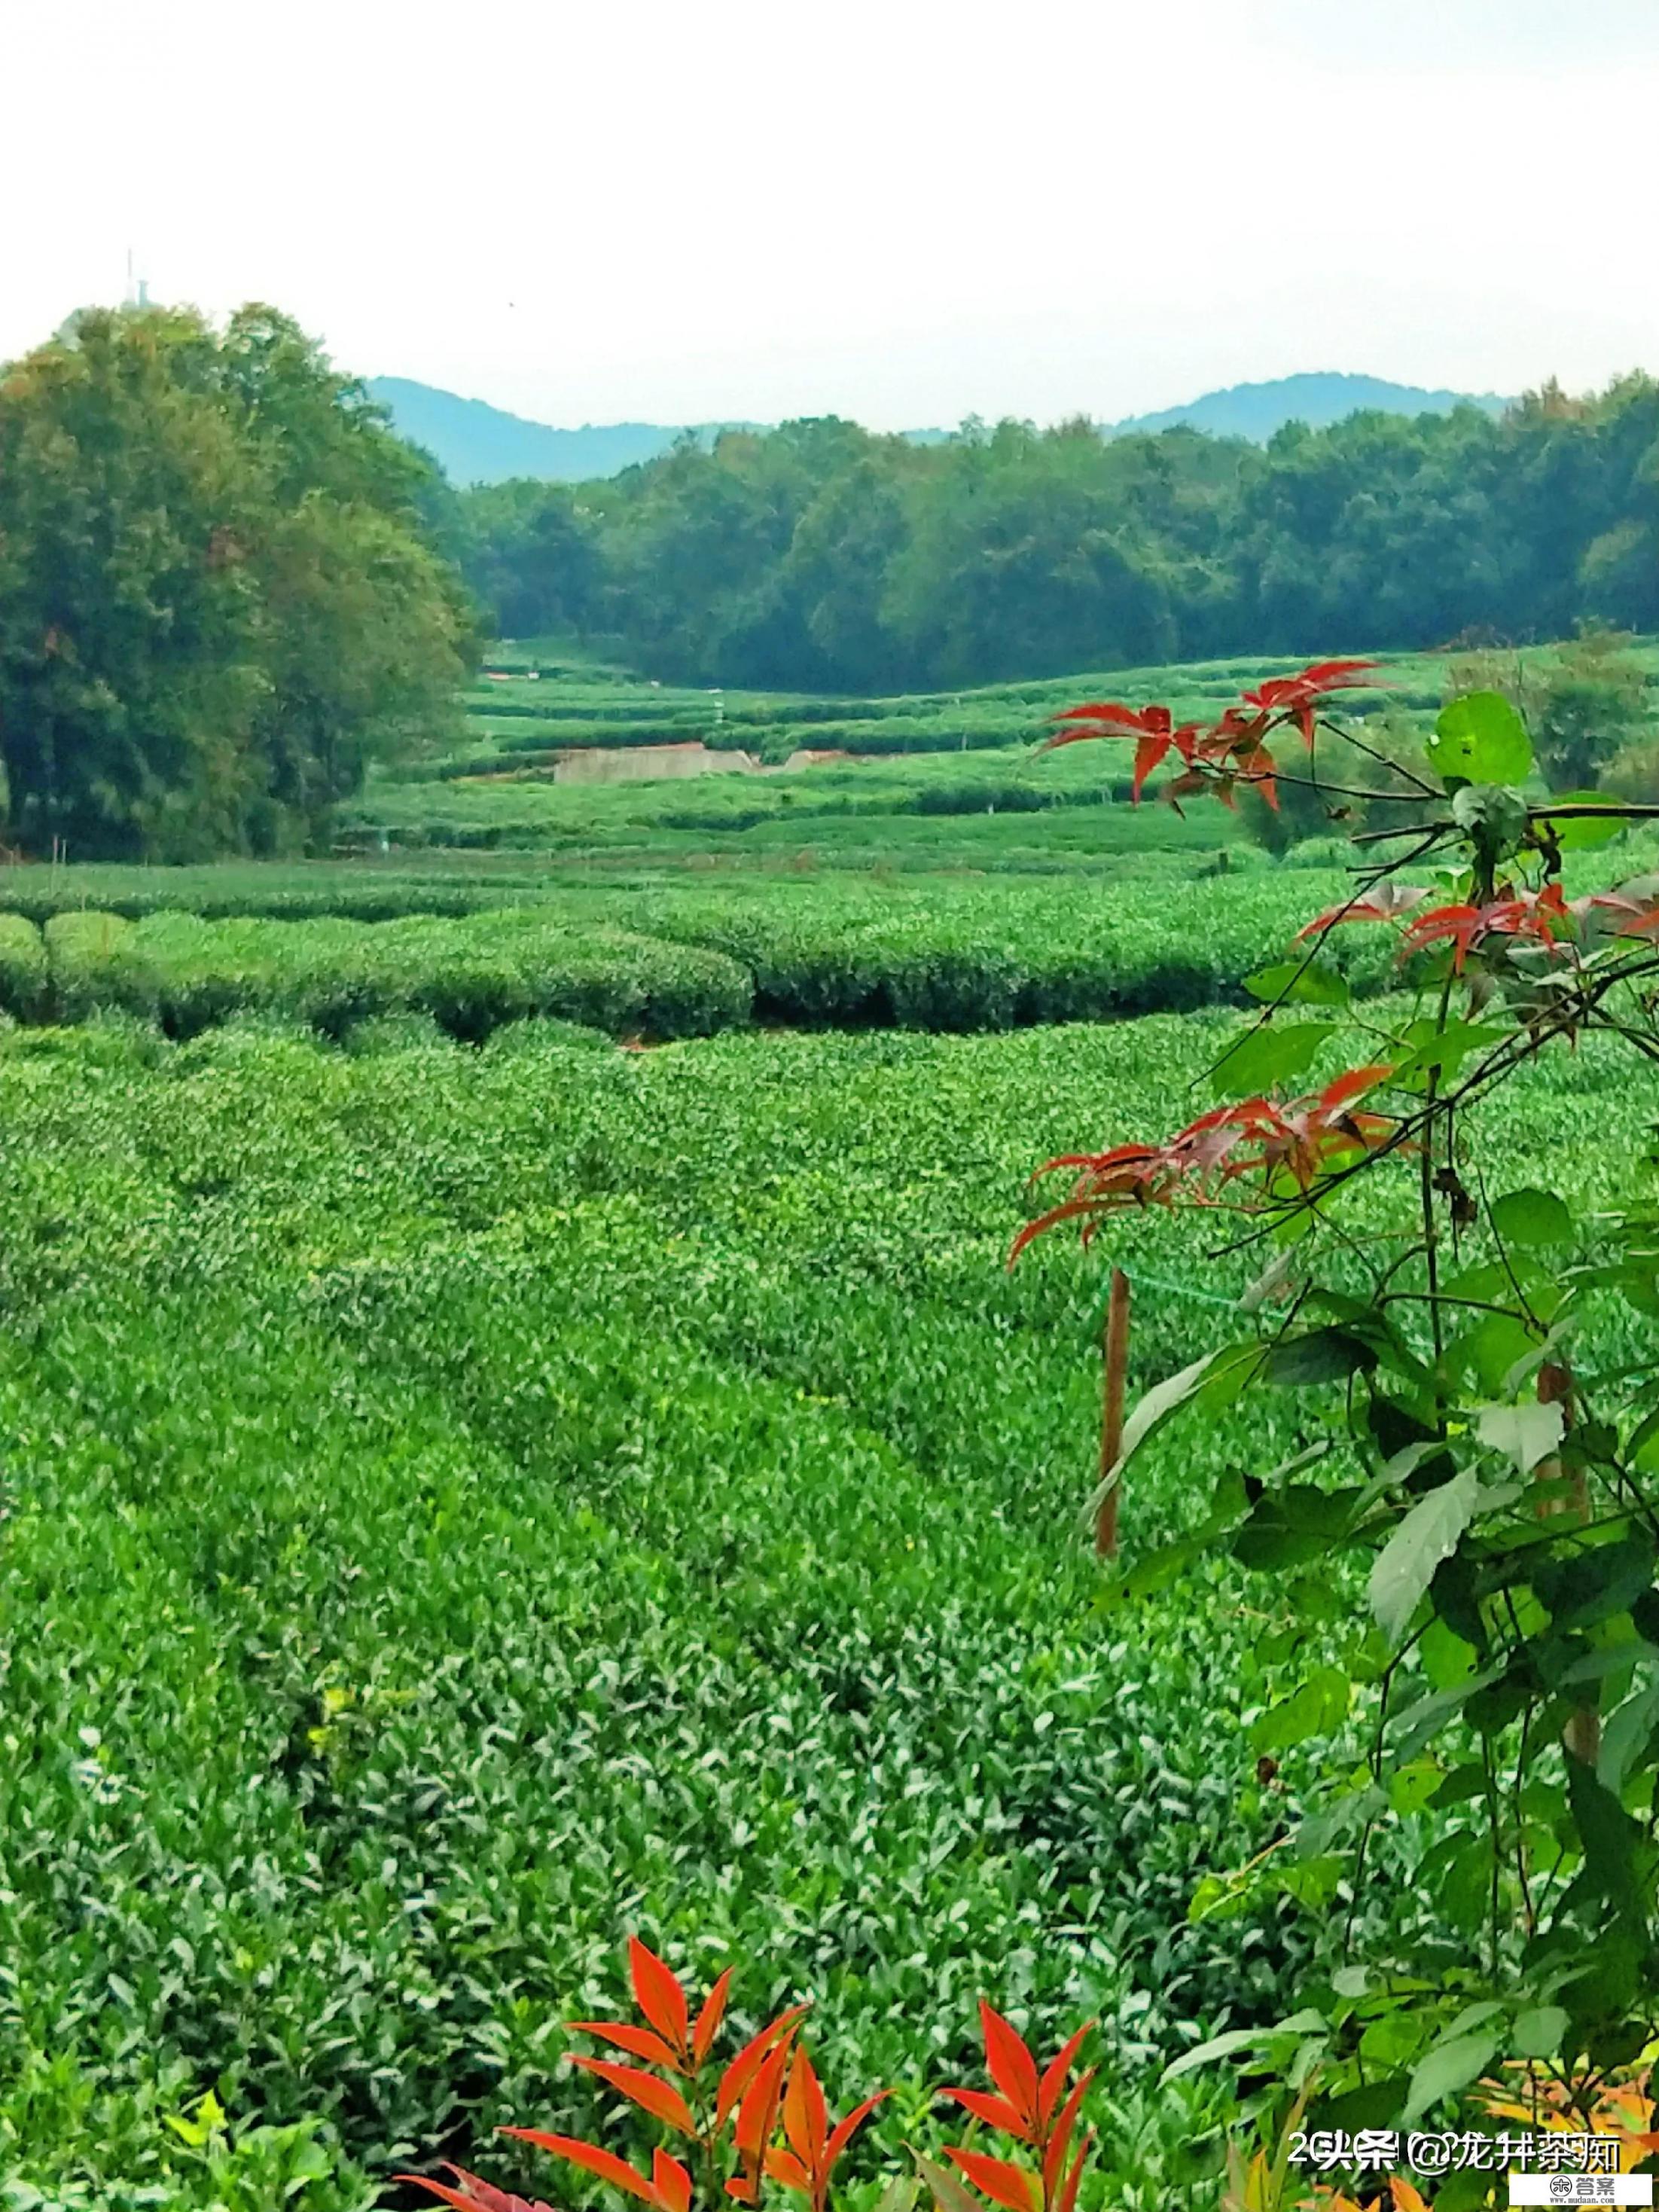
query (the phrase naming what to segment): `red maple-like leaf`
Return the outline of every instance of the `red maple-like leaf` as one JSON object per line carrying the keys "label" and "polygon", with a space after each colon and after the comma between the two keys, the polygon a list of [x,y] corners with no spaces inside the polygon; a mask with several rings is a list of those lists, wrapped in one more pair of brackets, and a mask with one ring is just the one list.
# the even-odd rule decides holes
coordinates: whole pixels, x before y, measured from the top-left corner
{"label": "red maple-like leaf", "polygon": [[1321,702],[1333,691],[1364,685],[1376,662],[1367,659],[1337,659],[1314,663],[1293,676],[1271,679],[1243,695],[1244,704],[1261,718],[1261,731],[1283,723],[1296,726],[1311,749]]}
{"label": "red maple-like leaf", "polygon": [[1531,940],[1554,950],[1572,918],[1559,883],[1552,883],[1540,891],[1522,891],[1480,905],[1460,902],[1421,913],[1403,933],[1401,958],[1442,942],[1453,947],[1453,972],[1461,974],[1468,958],[1487,937],[1499,936]]}
{"label": "red maple-like leaf", "polygon": [[688,2169],[660,2148],[653,2152],[652,2175],[648,2179],[614,2154],[574,2138],[546,2131],[519,2127],[502,2127],[499,2133],[528,2142],[582,2167],[653,2208],[653,2212],[688,2212],[692,2180]]}
{"label": "red maple-like leaf", "polygon": [[1659,901],[1650,896],[1633,895],[1630,890],[1622,888],[1594,896],[1584,902],[1590,908],[1599,909],[1623,917],[1613,933],[1625,938],[1659,935]]}
{"label": "red maple-like leaf", "polygon": [[1363,897],[1350,900],[1324,911],[1299,930],[1292,942],[1297,942],[1349,922],[1392,921],[1413,909],[1430,896],[1428,889],[1384,883],[1380,884]]}
{"label": "red maple-like leaf", "polygon": [[1010,1267],[1034,1239],[1066,1220],[1080,1220],[1085,1246],[1097,1231],[1102,1217],[1125,1205],[1219,1204],[1227,1188],[1246,1174],[1260,1173],[1269,1185],[1286,1175],[1302,1192],[1354,1155],[1396,1139],[1398,1124],[1392,1116],[1358,1109],[1355,1102],[1393,1073],[1386,1063],[1352,1069],[1318,1091],[1285,1103],[1263,1097],[1212,1109],[1158,1146],[1130,1143],[1097,1155],[1064,1154],[1042,1164],[1031,1180],[1066,1168],[1079,1171],[1070,1196],[1022,1228],[1009,1253]]}
{"label": "red maple-like leaf", "polygon": [[1136,708],[1121,702],[1096,701],[1066,709],[1053,719],[1069,726],[1047,740],[1040,750],[1046,750],[1073,743],[1112,736],[1133,737],[1137,739],[1133,771],[1132,799],[1138,805],[1146,780],[1172,749],[1190,763],[1201,733],[1201,726],[1194,722],[1175,727],[1170,708],[1156,704]]}

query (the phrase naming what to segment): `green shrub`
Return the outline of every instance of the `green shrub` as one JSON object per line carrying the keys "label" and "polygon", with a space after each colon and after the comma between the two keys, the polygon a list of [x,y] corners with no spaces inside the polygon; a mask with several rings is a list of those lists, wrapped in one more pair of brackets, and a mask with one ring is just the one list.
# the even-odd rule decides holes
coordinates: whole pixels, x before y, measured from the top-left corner
{"label": "green shrub", "polygon": [[46,945],[40,932],[33,922],[19,915],[0,913],[0,1009],[25,1020],[41,1018],[48,1008],[51,988],[50,968]]}
{"label": "green shrub", "polygon": [[59,1019],[70,1022],[84,1019],[97,1006],[121,1006],[147,1017],[157,1012],[156,994],[133,952],[134,925],[120,917],[105,913],[76,912],[57,915],[45,924],[44,939],[48,958],[52,1002]]}

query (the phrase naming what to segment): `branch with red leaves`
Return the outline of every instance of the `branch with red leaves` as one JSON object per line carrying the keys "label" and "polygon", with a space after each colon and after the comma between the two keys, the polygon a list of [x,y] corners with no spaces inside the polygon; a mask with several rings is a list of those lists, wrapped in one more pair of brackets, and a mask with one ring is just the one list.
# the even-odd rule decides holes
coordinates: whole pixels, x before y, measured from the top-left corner
{"label": "branch with red leaves", "polygon": [[1067,1168],[1079,1170],[1070,1196],[1024,1226],[1014,1241],[1006,1263],[1012,1267],[1031,1241],[1066,1221],[1081,1220],[1084,1244],[1090,1243],[1103,1214],[1126,1206],[1220,1205],[1229,1187],[1247,1175],[1260,1174],[1270,1203],[1285,1182],[1304,1195],[1322,1178],[1393,1139],[1399,1126],[1395,1117],[1358,1109],[1355,1102],[1393,1073],[1389,1064],[1374,1064],[1346,1072],[1319,1091],[1284,1103],[1262,1096],[1206,1113],[1160,1146],[1124,1144],[1097,1155],[1061,1155],[1040,1165],[1031,1181]]}
{"label": "branch with red leaves", "polygon": [[[731,1978],[729,1969],[713,1984],[693,2024],[684,1987],[665,1962],[635,1938],[629,1938],[630,1976],[641,2021],[570,2022],[576,2031],[597,2036],[641,2064],[579,2057],[573,2059],[665,2127],[690,2139],[705,2167],[711,2210],[719,2203],[717,2142],[730,2119],[737,2170],[723,2184],[723,2195],[752,2208],[769,2179],[804,2200],[805,2212],[827,2212],[834,2170],[859,2129],[891,2090],[879,2089],[832,2123],[816,2069],[796,2035],[805,2006],[788,2008],[750,2039],[720,2074],[707,2124],[700,2127],[697,2114],[708,2107],[703,2076],[723,2018]],[[1036,2161],[1031,2168],[959,2146],[946,2154],[984,2195],[977,2197],[948,2170],[917,2156],[942,2212],[990,2212],[984,2198],[1005,2212],[1073,2212],[1091,2139],[1086,2134],[1067,2166],[1089,2072],[1067,2087],[1087,2027],[1078,2032],[1042,2071],[1011,2023],[982,2002],[981,2021],[995,2095],[968,2088],[942,2091],[1024,2148]],[[690,2212],[695,2185],[690,2166],[658,2146],[647,2175],[611,2151],[561,2133],[506,2126],[498,2131],[564,2159],[656,2212]],[[458,2212],[550,2212],[547,2205],[514,2196],[451,2164],[452,2182],[401,2173]]]}
{"label": "branch with red leaves", "polygon": [[[1314,663],[1295,676],[1273,679],[1243,695],[1243,707],[1230,707],[1210,726],[1194,721],[1176,727],[1170,708],[1156,704],[1137,708],[1115,702],[1091,702],[1066,709],[1053,719],[1066,726],[1042,750],[1104,737],[1133,737],[1135,740],[1132,797],[1138,804],[1146,781],[1173,750],[1183,764],[1182,772],[1164,787],[1164,794],[1176,808],[1181,797],[1208,791],[1232,807],[1239,782],[1254,787],[1269,806],[1278,808],[1276,781],[1280,773],[1265,741],[1276,728],[1292,726],[1312,751],[1322,702],[1334,692],[1366,684],[1374,661],[1349,659]],[[1398,794],[1366,793],[1367,797],[1391,797]]]}

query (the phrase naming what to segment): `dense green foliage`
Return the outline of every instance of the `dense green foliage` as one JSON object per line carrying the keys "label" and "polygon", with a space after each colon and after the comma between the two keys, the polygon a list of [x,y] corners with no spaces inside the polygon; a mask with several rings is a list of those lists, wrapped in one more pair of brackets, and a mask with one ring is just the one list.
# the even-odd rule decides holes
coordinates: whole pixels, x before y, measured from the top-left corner
{"label": "dense green foliage", "polygon": [[[185,1037],[240,1012],[276,1015],[337,1037],[372,1016],[423,1012],[454,1036],[477,1041],[507,1023],[547,1013],[617,1034],[704,1035],[753,1020],[817,1025],[972,1031],[1247,1002],[1242,982],[1308,902],[1341,895],[1343,878],[1314,869],[1282,878],[1131,877],[1111,896],[1079,906],[1076,888],[1063,882],[866,884],[852,878],[741,879],[715,889],[665,882],[625,890],[548,891],[511,906],[453,915],[418,910],[400,920],[218,918],[151,908],[138,920],[72,905],[46,918],[44,944],[23,916],[6,917],[0,948],[0,1005],[17,1017],[79,1020],[95,1009],[121,1010]],[[1356,977],[1373,988],[1387,980],[1387,963],[1361,944],[1346,958]]]}
{"label": "dense green foliage", "polygon": [[300,848],[318,834],[333,802],[357,787],[370,760],[395,756],[443,733],[475,645],[459,580],[428,543],[424,510],[435,489],[428,465],[387,430],[380,413],[280,314],[250,306],[218,333],[185,310],[87,311],[52,342],[0,372],[0,741],[12,841],[38,853],[62,839],[76,856],[185,858]]}
{"label": "dense green foliage", "polygon": [[696,442],[608,481],[580,487],[510,483],[466,495],[460,527],[468,574],[508,635],[562,630],[611,641],[657,673],[697,681],[876,692],[1039,675],[1069,669],[1250,652],[1307,654],[1339,638],[1371,646],[1429,647],[1474,629],[1513,638],[1561,636],[1586,617],[1644,630],[1659,626],[1659,385],[1636,376],[1581,401],[1549,386],[1498,418],[1473,405],[1413,420],[1369,411],[1318,432],[1289,424],[1262,449],[1187,429],[1103,440],[1085,422],[1043,432],[1011,422],[924,447],[830,417]]}
{"label": "dense green foliage", "polygon": [[[848,2204],[866,2212],[901,2142],[929,2140],[928,2092],[974,2058],[974,1999],[987,1993],[1042,2038],[1099,2014],[1103,2176],[1084,2212],[1159,2212],[1213,2175],[1237,2083],[1158,2072],[1198,2041],[1327,2004],[1350,1946],[1455,1942],[1469,1881],[1410,1790],[1381,1815],[1351,1911],[1329,1847],[1263,1853],[1360,1757],[1363,1698],[1333,1688],[1364,1612],[1364,1583],[1343,1557],[1247,1586],[1231,1560],[1160,1556],[1127,1614],[1079,1541],[1099,1411],[1096,1267],[1065,1248],[1000,1267],[1042,1153],[1164,1127],[1206,1105],[1247,976],[1351,884],[1325,842],[1275,868],[1218,825],[1114,802],[1112,755],[986,749],[695,785],[490,787],[570,830],[569,862],[433,852],[355,866],[8,869],[0,944],[1,1097],[14,1199],[0,1231],[0,1415],[14,1441],[0,1491],[0,2159],[21,2209],[364,2212],[392,2166],[470,2154],[497,2119],[578,2126],[629,2148],[594,2085],[563,2066],[566,2020],[609,2008],[622,1934],[636,1927],[699,1980],[734,1962],[739,2027],[811,1993],[842,2102],[886,2079],[901,2092],[849,2159]],[[1649,1102],[1594,1038],[1513,1083],[1498,1117],[1506,1177],[1595,1209],[1628,1201]],[[1136,1459],[1124,1512],[1134,1557],[1201,1528],[1309,1440],[1305,1401],[1239,1405]],[[1133,1380],[1151,1384],[1249,1328],[1233,1307],[1261,1264],[1193,1218],[1136,1223]],[[721,811],[793,787],[811,850],[956,861],[981,832],[983,877],[791,869],[771,817],[737,828]],[[1328,949],[1382,1026],[1404,967],[1384,932],[1346,930]],[[1109,1027],[965,1037],[767,1034],[770,1024],[970,1031],[1153,1013]],[[1047,780],[1065,804],[958,816],[923,801]],[[1569,858],[1575,892],[1652,864],[1632,842]],[[760,832],[759,865],[718,877],[689,866]],[[586,720],[649,702],[586,672]],[[446,781],[371,792],[440,807],[477,787]],[[1405,730],[1445,679],[1425,663],[1407,673]],[[1201,669],[1173,686],[1205,711],[1223,672]],[[637,1031],[686,1041],[637,1054],[606,1042]],[[1075,694],[1016,686],[1039,717]],[[500,2179],[548,2188],[530,2157]]]}
{"label": "dense green foliage", "polygon": [[[887,2080],[906,2087],[851,2160],[848,2200],[861,2208],[939,2078],[970,2078],[981,1991],[1041,2036],[1097,2014],[1105,2072],[1091,2099],[1111,2212],[1163,2212],[1215,2158],[1224,2085],[1156,2087],[1158,2064],[1209,2031],[1276,2019],[1344,1954],[1314,1866],[1234,1917],[1188,1919],[1198,1885],[1263,1848],[1317,1769],[1323,1740],[1284,1752],[1278,1781],[1258,1781],[1252,1725],[1303,1680],[1309,1650],[1279,1637],[1290,1598],[1224,1567],[1115,1621],[1076,1527],[1091,1478],[1098,1379],[1088,1331],[1094,1274],[1067,1249],[1001,1269],[1026,1170],[1042,1150],[1158,1123],[1218,1048],[1213,1027],[1191,1019],[975,1040],[734,1037],[635,1056],[572,1050],[524,1023],[479,1053],[441,1043],[354,1057],[240,1024],[173,1047],[131,1026],[9,1034],[0,1054],[11,1196],[0,1229],[6,1718],[0,1797],[0,2165],[55,2204],[205,2206],[225,2197],[201,2152],[165,2124],[215,2086],[236,2125],[319,2124],[329,2181],[290,2201],[318,2212],[363,2203],[392,2166],[468,2153],[499,2118],[576,2124],[626,2147],[605,2093],[562,2065],[565,2021],[611,2009],[622,1933],[636,1926],[697,1979],[736,1961],[738,2023],[809,1993],[844,2097]],[[1514,1092],[1504,1132],[1516,1178],[1559,1158],[1588,1199],[1621,1190],[1646,1102],[1615,1087],[1595,1054],[1553,1063]],[[1251,1263],[1203,1260],[1204,1233],[1179,1224],[1144,1244],[1133,1371],[1150,1382],[1223,1339]],[[1296,1448],[1285,1412],[1229,1417],[1139,1463],[1124,1523],[1138,1547],[1193,1525],[1218,1480]],[[1414,1815],[1393,1817],[1377,1863],[1413,1864]],[[298,2152],[263,2138],[246,2157],[288,2171]],[[237,2202],[277,2212],[280,2181]]]}
{"label": "dense green foliage", "polygon": [[305,921],[205,921],[190,915],[159,912],[135,924],[113,915],[70,911],[46,925],[55,1010],[65,1019],[79,1019],[96,1009],[118,1009],[160,1024],[171,1036],[188,1037],[237,1013],[271,1014],[338,1037],[362,1021],[397,1013],[426,1013],[447,1034],[476,1042],[507,1022],[544,1015],[618,1034],[643,1030],[659,1037],[708,1034],[748,1019],[753,994],[750,975],[734,961],[691,943],[645,938],[593,921],[580,928],[556,907],[520,907],[458,919],[427,915],[372,925],[334,918]]}

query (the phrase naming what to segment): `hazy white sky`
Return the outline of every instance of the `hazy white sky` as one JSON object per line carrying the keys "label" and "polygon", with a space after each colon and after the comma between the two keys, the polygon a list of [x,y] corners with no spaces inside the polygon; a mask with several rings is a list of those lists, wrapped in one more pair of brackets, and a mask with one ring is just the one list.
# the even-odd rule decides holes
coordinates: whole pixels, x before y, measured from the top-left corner
{"label": "hazy white sky", "polygon": [[130,242],[155,296],[217,313],[258,297],[290,311],[349,369],[416,377],[556,423],[847,414],[887,428],[1004,415],[1115,418],[1297,368],[1352,368],[1428,385],[1515,392],[1553,373],[1575,387],[1658,360],[1659,0],[838,0],[833,8],[772,0],[295,0],[258,10],[225,0],[0,0],[6,211],[0,231],[0,359],[43,339],[73,306],[122,295]]}

